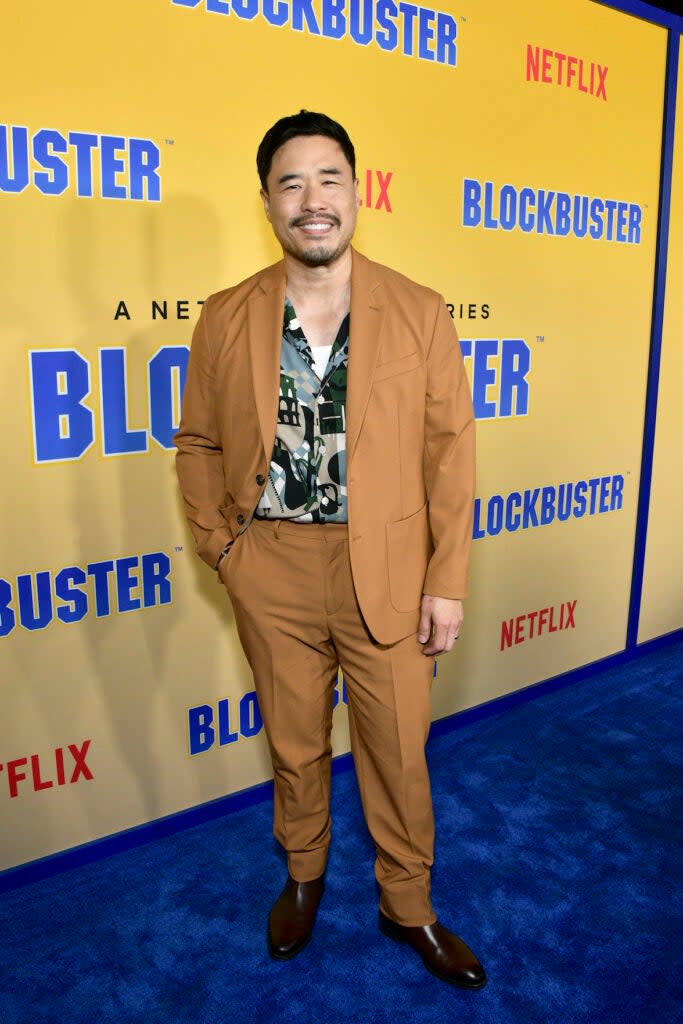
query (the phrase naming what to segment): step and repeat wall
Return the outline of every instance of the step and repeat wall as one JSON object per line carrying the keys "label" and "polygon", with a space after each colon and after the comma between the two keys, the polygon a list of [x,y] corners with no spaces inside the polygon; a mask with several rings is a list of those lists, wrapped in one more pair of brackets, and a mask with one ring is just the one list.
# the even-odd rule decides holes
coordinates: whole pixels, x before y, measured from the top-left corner
{"label": "step and repeat wall", "polygon": [[[0,580],[0,808],[3,821],[0,868],[11,867],[243,789],[269,777],[269,760],[251,676],[238,642],[227,594],[195,553],[182,511],[172,460],[192,328],[205,296],[280,258],[259,201],[254,153],[265,130],[279,117],[303,108],[324,110],[347,127],[356,146],[362,201],[355,244],[363,253],[441,291],[456,325],[472,386],[478,425],[478,475],[470,595],[458,650],[437,660],[433,715],[441,717],[624,649],[636,518],[652,299],[666,45],[666,31],[586,0],[415,4],[378,0],[123,0],[107,5],[75,0],[13,17],[4,29],[4,123],[0,128],[0,211],[6,261],[0,284],[3,314],[0,381],[3,484]],[[668,573],[666,548],[675,530],[660,507],[680,499],[680,480],[669,480],[681,430],[679,389],[663,390],[652,519],[659,537],[647,575],[653,602]],[[668,308],[664,363],[680,376],[680,306]],[[335,752],[349,749],[342,677],[337,686]],[[648,636],[681,623],[648,613]],[[673,215],[681,239],[681,185]]]}

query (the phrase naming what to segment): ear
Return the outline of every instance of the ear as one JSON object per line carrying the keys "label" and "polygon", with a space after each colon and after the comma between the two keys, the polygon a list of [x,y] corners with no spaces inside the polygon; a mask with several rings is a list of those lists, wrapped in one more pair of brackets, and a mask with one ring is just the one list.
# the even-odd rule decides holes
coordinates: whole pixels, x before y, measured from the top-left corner
{"label": "ear", "polygon": [[361,205],[361,198],[359,192],[359,180],[356,176],[354,179],[354,186],[355,200],[356,208],[359,209]]}
{"label": "ear", "polygon": [[269,222],[271,220],[270,213],[270,202],[268,193],[262,188],[260,191],[260,196],[263,203],[265,214]]}

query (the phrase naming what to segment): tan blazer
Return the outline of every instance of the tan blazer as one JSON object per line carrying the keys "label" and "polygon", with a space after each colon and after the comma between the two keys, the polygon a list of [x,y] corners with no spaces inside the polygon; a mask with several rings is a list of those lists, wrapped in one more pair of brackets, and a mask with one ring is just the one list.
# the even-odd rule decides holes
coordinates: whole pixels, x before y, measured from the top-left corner
{"label": "tan blazer", "polygon": [[[455,329],[441,296],[352,250],[351,307],[346,412],[346,436],[349,544],[354,583],[367,626],[378,643],[392,643],[418,629],[421,593],[452,598],[466,596],[474,494],[475,429],[471,397]],[[284,262],[276,263],[232,288],[213,294],[205,303],[194,332],[183,399],[181,425],[175,437],[177,472],[198,554],[213,568],[223,547],[247,529],[266,482],[275,435],[279,395],[280,354],[285,290]]]}

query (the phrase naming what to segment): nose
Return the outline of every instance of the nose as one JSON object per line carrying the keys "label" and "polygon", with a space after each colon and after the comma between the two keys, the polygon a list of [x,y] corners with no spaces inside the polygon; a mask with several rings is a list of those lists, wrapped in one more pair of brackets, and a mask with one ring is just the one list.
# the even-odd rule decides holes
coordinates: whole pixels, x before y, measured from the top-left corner
{"label": "nose", "polygon": [[324,210],[327,206],[327,201],[324,194],[322,185],[316,182],[309,182],[306,186],[303,192],[301,201],[302,209],[307,212],[318,212]]}

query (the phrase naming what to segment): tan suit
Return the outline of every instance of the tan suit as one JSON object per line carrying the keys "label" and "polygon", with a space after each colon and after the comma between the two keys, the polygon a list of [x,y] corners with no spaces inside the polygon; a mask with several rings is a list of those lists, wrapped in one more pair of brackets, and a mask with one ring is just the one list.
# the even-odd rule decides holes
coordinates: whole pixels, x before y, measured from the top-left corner
{"label": "tan suit", "polygon": [[194,333],[178,434],[177,472],[199,555],[213,568],[225,544],[236,543],[221,563],[221,577],[230,595],[242,644],[252,667],[275,770],[275,833],[288,851],[290,871],[301,882],[317,876],[324,867],[329,839],[329,735],[332,691],[338,662],[342,666],[349,696],[352,747],[367,819],[378,848],[376,872],[382,888],[382,909],[401,924],[422,924],[435,920],[429,900],[429,869],[433,839],[430,794],[423,749],[429,724],[429,694],[433,665],[417,641],[421,594],[461,599],[466,595],[474,490],[474,423],[472,403],[456,332],[441,296],[353,251],[346,417],[348,525],[263,522],[252,518],[269,470],[277,419],[285,275],[282,261],[207,300]]}

